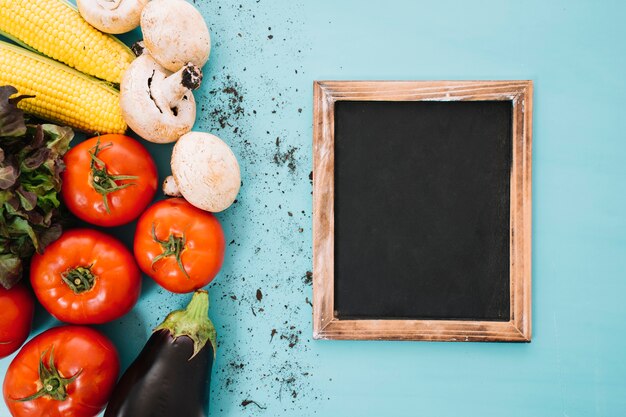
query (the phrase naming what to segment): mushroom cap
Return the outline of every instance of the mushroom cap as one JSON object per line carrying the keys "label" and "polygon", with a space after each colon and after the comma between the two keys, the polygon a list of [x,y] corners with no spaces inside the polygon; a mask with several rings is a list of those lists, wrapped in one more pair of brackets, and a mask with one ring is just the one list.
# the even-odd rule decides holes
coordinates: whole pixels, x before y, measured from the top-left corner
{"label": "mushroom cap", "polygon": [[122,77],[120,88],[120,104],[124,120],[133,131],[146,140],[156,143],[167,143],[175,141],[181,136],[192,129],[196,116],[196,108],[195,99],[192,92],[188,91],[178,103],[174,110],[168,106],[159,109],[153,98],[157,96],[155,89],[172,73],[162,68],[149,54],[144,53],[133,61]]}
{"label": "mushroom cap", "polygon": [[119,34],[128,32],[139,26],[142,10],[149,0],[77,0],[77,6],[82,17],[90,24],[102,32],[113,34]]}
{"label": "mushroom cap", "polygon": [[208,61],[211,45],[209,30],[201,14],[193,5],[183,0],[152,0],[144,8],[141,14],[141,27],[145,44],[150,53],[160,65],[173,72],[177,71],[184,65],[190,62],[201,68]]}
{"label": "mushroom cap", "polygon": [[227,144],[214,135],[202,132],[189,132],[181,137],[175,145],[173,150],[171,162],[172,174],[180,192],[187,201],[198,208],[212,212],[220,212],[229,207],[234,201],[239,191],[241,182],[239,165],[235,156]]}

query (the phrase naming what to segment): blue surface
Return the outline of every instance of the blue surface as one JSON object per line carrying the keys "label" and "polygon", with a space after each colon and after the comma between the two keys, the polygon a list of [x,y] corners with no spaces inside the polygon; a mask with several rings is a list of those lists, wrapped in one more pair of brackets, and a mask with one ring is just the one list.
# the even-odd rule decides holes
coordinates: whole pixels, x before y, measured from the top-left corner
{"label": "blue surface", "polygon": [[[210,287],[212,317],[218,329],[220,346],[212,383],[211,416],[369,417],[448,416],[618,417],[626,415],[626,363],[623,346],[626,342],[626,214],[626,163],[626,104],[625,2],[580,0],[467,1],[257,0],[208,2],[196,1],[212,30],[213,48],[205,82],[196,96],[202,108],[196,128],[216,133],[230,144],[240,159],[244,184],[237,204],[220,216],[230,243],[221,276]],[[423,343],[311,341],[311,287],[304,281],[311,266],[311,161],[312,81],[316,79],[532,79],[535,83],[533,178],[533,341],[529,344]],[[189,297],[168,294],[146,280],[141,301],[133,312],[121,321],[102,327],[120,348],[124,367],[135,357],[150,331],[170,309],[183,306]],[[168,170],[168,146],[152,146],[164,177]],[[35,334],[54,323],[42,312],[38,312]],[[129,242],[129,230],[114,231]],[[233,87],[244,97],[241,102],[229,87]],[[256,400],[264,409],[241,401]],[[6,359],[0,362],[0,374],[9,363]],[[263,300],[255,298],[260,288]]]}

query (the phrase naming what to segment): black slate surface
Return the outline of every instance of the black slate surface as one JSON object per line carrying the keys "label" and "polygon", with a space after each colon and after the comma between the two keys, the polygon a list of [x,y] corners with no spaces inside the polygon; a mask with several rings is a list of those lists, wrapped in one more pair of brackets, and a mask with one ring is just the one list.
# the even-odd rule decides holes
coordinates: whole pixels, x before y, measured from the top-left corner
{"label": "black slate surface", "polygon": [[335,119],[335,309],[338,317],[359,319],[388,318],[493,320],[508,321],[510,312],[509,291],[509,230],[512,102],[340,102],[336,102]]}

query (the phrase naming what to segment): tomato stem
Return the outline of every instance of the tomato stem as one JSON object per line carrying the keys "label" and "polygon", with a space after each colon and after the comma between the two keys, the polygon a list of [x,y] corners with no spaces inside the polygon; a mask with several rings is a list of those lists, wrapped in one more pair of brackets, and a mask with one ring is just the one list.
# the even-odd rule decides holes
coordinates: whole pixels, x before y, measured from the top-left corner
{"label": "tomato stem", "polygon": [[181,257],[186,245],[186,236],[184,232],[181,237],[174,234],[170,234],[167,240],[160,240],[156,235],[155,225],[153,222],[152,227],[152,234],[153,240],[162,246],[163,252],[154,258],[152,262],[152,269],[155,270],[155,263],[162,259],[170,256],[174,256],[179,267],[188,280],[191,279],[184,267]]}
{"label": "tomato stem", "polygon": [[79,294],[90,290],[94,285],[96,277],[91,270],[92,265],[88,267],[77,267],[69,270],[62,275],[62,279],[64,283],[70,287],[75,294]]}
{"label": "tomato stem", "polygon": [[51,347],[47,366],[44,360],[47,350],[42,353],[39,363],[39,379],[43,387],[35,393],[27,397],[18,399],[12,399],[15,401],[24,402],[33,400],[41,397],[46,396],[58,401],[64,401],[67,397],[67,389],[68,385],[75,381],[82,372],[82,369],[80,370],[70,378],[64,378],[57,369],[54,362],[54,347]]}
{"label": "tomato stem", "polygon": [[98,158],[98,154],[105,149],[113,146],[113,143],[109,143],[100,147],[100,139],[98,138],[96,145],[88,151],[92,160],[90,165],[91,173],[91,183],[93,187],[98,193],[102,195],[105,208],[107,213],[110,213],[110,209],[108,199],[108,194],[118,191],[131,186],[136,185],[135,183],[117,184],[117,181],[130,180],[134,180],[138,178],[138,176],[123,175],[111,175],[108,171],[105,162]]}

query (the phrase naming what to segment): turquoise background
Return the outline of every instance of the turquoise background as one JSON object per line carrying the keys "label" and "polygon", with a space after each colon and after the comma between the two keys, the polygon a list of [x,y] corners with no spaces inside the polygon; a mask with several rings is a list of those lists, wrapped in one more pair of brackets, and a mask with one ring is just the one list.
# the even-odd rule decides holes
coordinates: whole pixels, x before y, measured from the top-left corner
{"label": "turquoise background", "polygon": [[[626,2],[581,0],[403,1],[324,0],[312,1],[275,0],[205,1],[195,1],[211,27],[213,48],[204,84],[196,96],[201,108],[196,129],[214,132],[232,146],[241,163],[243,186],[237,204],[219,216],[230,242],[223,270],[211,287],[211,314],[219,333],[219,348],[211,388],[211,416],[369,417],[450,416],[617,417],[626,415],[626,362],[623,357],[626,340],[626,215],[626,163],[626,77]],[[312,341],[309,272],[311,268],[311,191],[312,81],[319,79],[532,79],[535,83],[533,178],[533,339],[531,344]],[[190,297],[169,294],[145,279],[142,297],[134,311],[120,321],[101,327],[119,346],[124,367],[136,356],[151,330],[171,309],[183,306]],[[168,173],[169,146],[150,146],[160,166],[161,177]],[[41,310],[36,317],[34,335],[55,323]],[[131,226],[112,231],[130,243]],[[264,408],[241,404],[252,399]],[[0,361],[2,375],[10,359]],[[8,414],[0,404],[0,416]]]}

